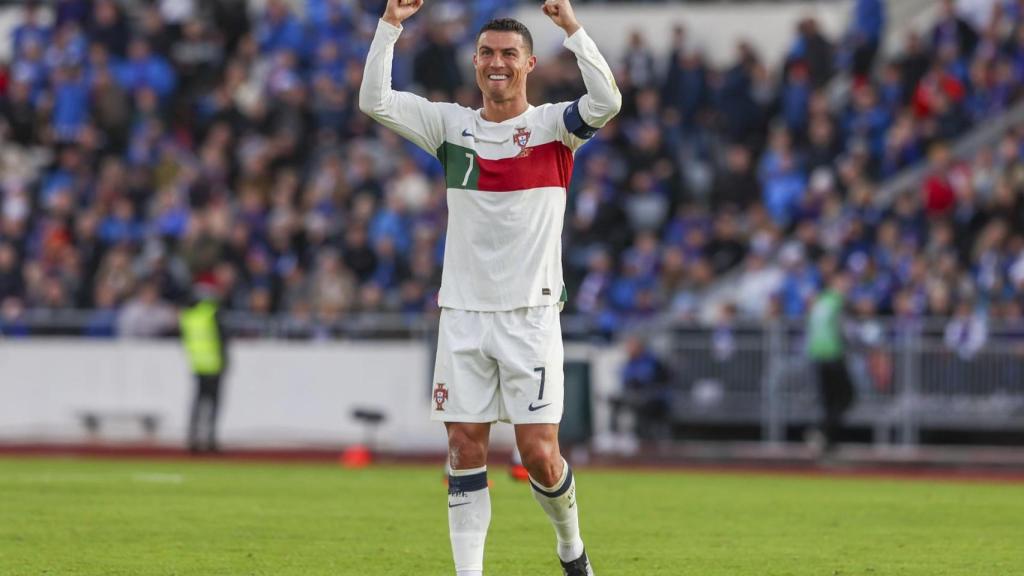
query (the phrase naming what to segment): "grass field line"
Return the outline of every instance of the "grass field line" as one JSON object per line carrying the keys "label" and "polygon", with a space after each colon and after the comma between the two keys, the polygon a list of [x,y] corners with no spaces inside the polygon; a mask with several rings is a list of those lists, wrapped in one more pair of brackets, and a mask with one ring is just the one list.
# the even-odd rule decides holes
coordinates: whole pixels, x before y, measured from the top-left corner
{"label": "grass field line", "polygon": [[[445,490],[439,466],[381,465],[355,470],[338,466],[258,463],[249,461],[161,461],[84,459],[0,458],[0,576],[432,576],[452,573]],[[641,470],[578,470],[578,493],[584,537],[599,574],[616,576],[1022,576],[1021,520],[1024,516],[1024,485],[937,482],[879,482],[875,478],[704,473],[650,473]],[[551,526],[528,487],[495,472],[491,498],[493,513],[485,558],[487,574],[502,576],[550,576],[559,572]]]}
{"label": "grass field line", "polygon": [[161,484],[181,484],[185,482],[184,474],[172,473],[137,472],[129,473],[95,472],[47,472],[45,473],[23,474],[0,474],[0,484],[101,484],[113,482],[131,482]]}
{"label": "grass field line", "polygon": [[151,483],[182,484],[185,480],[184,475],[175,473],[137,473],[132,475],[132,480],[138,482]]}

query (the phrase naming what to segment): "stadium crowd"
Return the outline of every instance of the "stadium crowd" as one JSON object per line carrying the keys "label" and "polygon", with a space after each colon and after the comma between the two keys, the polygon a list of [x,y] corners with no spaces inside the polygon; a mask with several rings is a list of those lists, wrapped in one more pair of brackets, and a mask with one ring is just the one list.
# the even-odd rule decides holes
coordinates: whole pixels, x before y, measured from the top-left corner
{"label": "stadium crowd", "polygon": [[[174,323],[174,308],[199,284],[221,290],[228,310],[328,326],[357,310],[418,316],[436,310],[446,213],[441,167],[432,157],[369,121],[355,106],[364,57],[383,1],[307,0],[301,17],[285,0],[267,0],[265,10],[249,14],[245,0],[168,0],[126,5],[113,0],[57,0],[51,21],[30,1],[11,39],[11,62],[0,63],[0,320],[10,328],[27,309],[89,309],[88,335],[157,335]],[[866,315],[949,316],[959,305],[979,306],[999,317],[1020,318],[1024,292],[1024,162],[1024,136],[1015,132],[967,162],[951,162],[948,142],[1019,101],[1024,71],[1024,2],[1002,1],[981,29],[959,17],[950,1],[929,34],[910,34],[894,58],[878,61],[885,14],[880,0],[857,0],[849,32],[828,39],[811,18],[800,22],[784,64],[772,70],[749,44],[740,43],[733,65],[716,69],[689,38],[682,13],[668,54],[655,54],[636,31],[621,62],[612,62],[625,101],[621,116],[578,152],[566,216],[565,267],[571,310],[610,330],[657,314],[696,318],[704,290],[728,273],[740,284],[739,314],[755,318],[802,315],[829,271],[842,268],[854,274],[854,307]],[[394,86],[476,107],[480,96],[462,62],[479,26],[507,5],[492,1],[434,3],[428,17],[409,24],[396,48]],[[533,103],[574,99],[584,92],[574,59],[568,52],[539,65],[530,82]],[[922,161],[932,169],[919,194],[902,195],[888,207],[875,202],[878,183]],[[852,75],[850,94],[836,103],[826,90],[838,72]]]}

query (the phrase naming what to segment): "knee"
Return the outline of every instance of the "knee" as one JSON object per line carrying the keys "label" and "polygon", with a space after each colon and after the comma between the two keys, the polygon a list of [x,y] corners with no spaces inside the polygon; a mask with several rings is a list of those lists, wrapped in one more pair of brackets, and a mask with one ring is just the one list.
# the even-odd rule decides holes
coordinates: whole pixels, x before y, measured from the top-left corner
{"label": "knee", "polygon": [[520,454],[524,465],[533,479],[542,485],[550,487],[555,485],[561,478],[563,469],[563,462],[556,442],[544,441],[533,441],[519,446]]}
{"label": "knee", "polygon": [[480,467],[486,465],[486,440],[482,440],[466,430],[454,426],[449,429],[448,434],[449,462],[452,469],[466,469]]}

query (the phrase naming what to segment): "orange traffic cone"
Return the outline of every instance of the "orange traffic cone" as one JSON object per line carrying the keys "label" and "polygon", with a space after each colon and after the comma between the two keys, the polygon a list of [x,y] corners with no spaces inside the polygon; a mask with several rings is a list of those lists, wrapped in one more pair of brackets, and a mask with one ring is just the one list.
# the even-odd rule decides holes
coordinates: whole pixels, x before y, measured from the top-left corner
{"label": "orange traffic cone", "polygon": [[529,477],[526,467],[521,464],[512,464],[509,469],[509,473],[512,478],[517,481],[527,481]]}
{"label": "orange traffic cone", "polygon": [[372,453],[366,446],[358,444],[350,447],[344,450],[340,458],[341,464],[347,468],[363,468],[369,466],[372,462]]}
{"label": "orange traffic cone", "polygon": [[522,462],[521,456],[517,448],[514,448],[509,467],[509,473],[512,479],[523,482],[528,481],[529,477],[528,471]]}

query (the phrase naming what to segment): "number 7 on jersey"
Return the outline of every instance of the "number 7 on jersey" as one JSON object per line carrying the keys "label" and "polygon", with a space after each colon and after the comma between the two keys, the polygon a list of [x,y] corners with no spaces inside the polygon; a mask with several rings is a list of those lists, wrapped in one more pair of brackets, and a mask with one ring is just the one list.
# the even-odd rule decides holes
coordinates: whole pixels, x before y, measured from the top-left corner
{"label": "number 7 on jersey", "polygon": [[438,149],[438,157],[444,168],[447,188],[468,189],[473,190],[477,189],[480,173],[476,151],[447,142]]}
{"label": "number 7 on jersey", "polygon": [[462,181],[462,187],[464,187],[468,184],[470,176],[472,172],[475,165],[475,161],[474,157],[472,153],[467,152],[465,155],[467,159],[467,166],[465,174]]}

